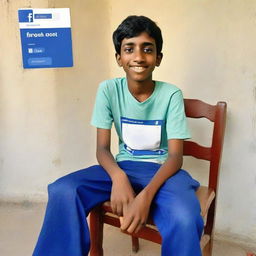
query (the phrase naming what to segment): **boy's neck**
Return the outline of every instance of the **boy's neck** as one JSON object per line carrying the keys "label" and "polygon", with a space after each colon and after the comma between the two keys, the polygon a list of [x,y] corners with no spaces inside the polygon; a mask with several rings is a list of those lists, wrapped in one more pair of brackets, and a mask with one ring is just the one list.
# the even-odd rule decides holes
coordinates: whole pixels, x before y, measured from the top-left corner
{"label": "boy's neck", "polygon": [[155,82],[153,80],[149,80],[140,82],[134,81],[129,81],[129,79],[127,79],[128,88],[133,97],[140,102],[142,102],[146,100],[151,96],[154,91],[155,86]]}

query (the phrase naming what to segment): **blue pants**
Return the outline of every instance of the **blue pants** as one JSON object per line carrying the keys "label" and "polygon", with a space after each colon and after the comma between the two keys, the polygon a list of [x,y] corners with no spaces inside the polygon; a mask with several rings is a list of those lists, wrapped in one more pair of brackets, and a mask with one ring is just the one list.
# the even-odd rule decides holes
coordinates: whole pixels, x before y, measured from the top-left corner
{"label": "blue pants", "polygon": [[[65,176],[50,184],[48,188],[49,198],[43,225],[33,256],[84,256],[88,255],[90,247],[90,237],[86,217],[94,206],[110,199],[110,195],[112,183],[110,178],[106,171],[99,165],[95,165],[86,169],[80,170]],[[184,170],[179,170],[177,173],[166,181],[159,190],[152,202],[152,206],[151,213],[154,221],[162,237],[162,256],[201,256],[200,244],[200,240],[203,228],[203,220],[200,214],[200,205],[195,195],[195,191],[200,184],[195,180]],[[139,193],[150,181],[159,168],[159,164],[147,162],[123,161],[118,164],[126,173],[135,191]]]}

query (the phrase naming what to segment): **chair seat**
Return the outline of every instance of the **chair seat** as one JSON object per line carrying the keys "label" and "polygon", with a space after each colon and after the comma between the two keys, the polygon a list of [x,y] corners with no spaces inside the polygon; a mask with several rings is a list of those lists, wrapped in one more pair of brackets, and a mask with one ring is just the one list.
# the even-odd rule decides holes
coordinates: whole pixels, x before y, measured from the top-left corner
{"label": "chair seat", "polygon": [[215,193],[214,190],[205,186],[200,186],[196,192],[196,194],[199,200],[201,209],[201,214],[204,220],[204,224],[206,225],[207,214],[210,206],[215,197]]}
{"label": "chair seat", "polygon": [[[214,190],[205,186],[200,186],[196,192],[196,196],[198,197],[200,204],[201,210],[201,214],[203,218],[205,223],[204,224],[206,225],[207,214],[212,201],[215,197],[215,193]],[[105,211],[108,216],[112,218],[113,217],[118,218],[118,216],[114,214],[113,214],[109,200],[102,205],[102,209]],[[147,225],[154,225],[152,218],[149,218],[147,222]],[[151,228],[156,228],[155,226]]]}

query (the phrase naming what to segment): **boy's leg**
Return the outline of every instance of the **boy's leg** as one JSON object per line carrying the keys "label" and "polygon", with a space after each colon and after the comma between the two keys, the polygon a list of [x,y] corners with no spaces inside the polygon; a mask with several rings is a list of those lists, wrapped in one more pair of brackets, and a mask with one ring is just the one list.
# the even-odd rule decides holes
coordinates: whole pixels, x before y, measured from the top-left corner
{"label": "boy's leg", "polygon": [[86,219],[86,217],[91,209],[96,205],[101,202],[109,200],[112,183],[110,178],[104,169],[101,166],[97,165],[67,175],[50,184],[48,188],[49,198],[43,225],[33,256],[83,256],[88,254],[90,248],[89,231]]}
{"label": "boy's leg", "polygon": [[200,214],[200,205],[198,199],[196,198],[195,191],[200,184],[191,177],[186,171],[179,170],[176,174],[167,180],[157,193],[152,204],[152,215],[155,223],[162,237],[162,256],[201,256],[200,241],[204,225],[203,220]]}

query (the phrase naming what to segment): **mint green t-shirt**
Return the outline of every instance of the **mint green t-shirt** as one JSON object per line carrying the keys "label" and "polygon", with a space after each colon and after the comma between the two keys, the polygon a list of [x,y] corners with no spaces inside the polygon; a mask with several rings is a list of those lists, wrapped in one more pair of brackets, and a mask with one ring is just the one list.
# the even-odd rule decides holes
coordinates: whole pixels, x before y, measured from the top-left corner
{"label": "mint green t-shirt", "polygon": [[137,101],[129,91],[126,78],[116,78],[111,80],[107,80],[101,83],[98,89],[91,124],[98,128],[111,129],[113,121],[119,138],[119,152],[116,157],[116,162],[127,160],[156,162],[161,164],[166,160],[168,153],[168,139],[185,139],[190,138],[186,118],[184,111],[184,104],[181,90],[175,86],[164,82],[156,81],[154,90],[151,96],[146,100],[142,102]]}

